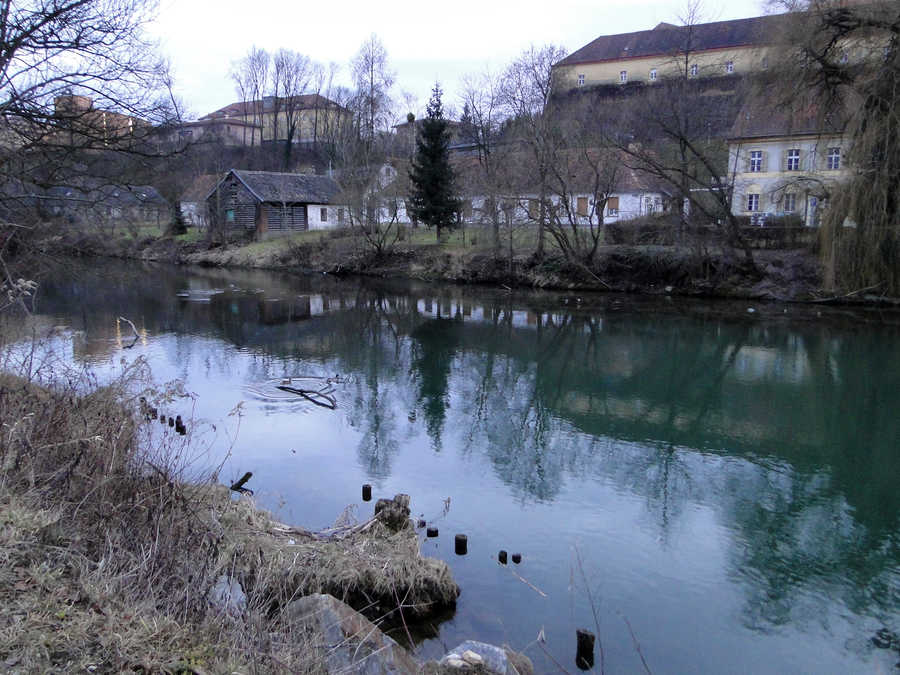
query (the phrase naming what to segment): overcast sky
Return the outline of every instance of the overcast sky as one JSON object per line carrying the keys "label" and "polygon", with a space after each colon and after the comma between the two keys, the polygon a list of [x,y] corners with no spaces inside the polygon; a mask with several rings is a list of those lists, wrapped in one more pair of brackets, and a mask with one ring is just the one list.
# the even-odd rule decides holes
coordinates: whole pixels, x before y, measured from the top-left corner
{"label": "overcast sky", "polygon": [[[497,72],[528,45],[558,44],[571,53],[601,35],[650,29],[662,20],[677,24],[687,0],[565,0],[502,2],[487,0],[460,0],[435,3],[401,1],[390,3],[357,0],[332,2],[274,0],[161,0],[158,20],[153,28],[173,66],[177,94],[184,100],[190,117],[201,116],[237,100],[228,72],[232,63],[245,55],[254,44],[271,52],[283,47],[297,51],[323,63],[335,62],[341,66],[341,83],[349,85],[348,63],[371,33],[376,33],[386,48],[395,76],[394,98],[401,102],[405,91],[415,96],[417,117],[422,113],[435,80],[440,81],[445,92],[444,103],[457,108],[461,77],[489,68]],[[764,4],[757,0],[732,0],[728,3],[707,1],[701,10],[705,21],[750,17],[764,13]]]}

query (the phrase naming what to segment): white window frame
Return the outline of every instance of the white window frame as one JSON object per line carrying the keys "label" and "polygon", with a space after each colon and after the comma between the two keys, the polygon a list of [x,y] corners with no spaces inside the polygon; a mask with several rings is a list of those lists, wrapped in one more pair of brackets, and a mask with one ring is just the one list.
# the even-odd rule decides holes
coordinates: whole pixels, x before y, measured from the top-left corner
{"label": "white window frame", "polygon": [[585,76],[582,72],[582,74],[578,74],[577,79],[578,86],[584,86],[585,82]]}
{"label": "white window frame", "polygon": [[785,193],[783,199],[783,211],[786,213],[792,213],[796,211],[796,193]]}
{"label": "white window frame", "polygon": [[627,70],[621,70],[619,75],[620,77],[620,83],[627,83]]}
{"label": "white window frame", "polygon": [[755,213],[759,211],[760,196],[759,193],[747,193],[747,211]]}
{"label": "white window frame", "polygon": [[652,81],[656,81],[657,77],[657,70],[656,68],[652,68],[649,72],[649,80]]}
{"label": "white window frame", "polygon": [[699,75],[699,65],[695,63],[690,65],[690,75],[691,77],[695,77]]}
{"label": "white window frame", "polygon": [[841,162],[841,154],[840,147],[829,147],[826,162],[827,170],[839,170]]}
{"label": "white window frame", "polygon": [[763,153],[759,150],[750,151],[749,166],[749,172],[754,173],[758,173],[762,172]]}
{"label": "white window frame", "polygon": [[800,171],[800,149],[794,148],[787,150],[787,154],[786,171]]}
{"label": "white window frame", "polygon": [[725,69],[726,73],[731,74],[734,72],[734,62],[732,61],[727,61],[725,65]]}

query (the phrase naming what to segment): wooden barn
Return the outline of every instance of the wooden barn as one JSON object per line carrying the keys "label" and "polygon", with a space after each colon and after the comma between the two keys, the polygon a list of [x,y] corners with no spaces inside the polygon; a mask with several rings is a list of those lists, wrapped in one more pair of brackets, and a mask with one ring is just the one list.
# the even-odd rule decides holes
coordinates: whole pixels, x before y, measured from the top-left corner
{"label": "wooden barn", "polygon": [[253,231],[262,238],[266,235],[335,227],[344,222],[344,207],[333,204],[334,197],[341,191],[338,185],[331,177],[312,175],[238,170],[233,168],[218,183],[208,195],[206,199],[211,225]]}

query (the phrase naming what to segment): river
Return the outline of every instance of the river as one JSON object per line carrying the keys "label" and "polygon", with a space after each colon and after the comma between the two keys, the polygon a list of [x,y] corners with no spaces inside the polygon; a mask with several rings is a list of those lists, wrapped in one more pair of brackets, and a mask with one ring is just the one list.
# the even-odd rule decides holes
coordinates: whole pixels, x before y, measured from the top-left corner
{"label": "river", "polygon": [[[372,483],[376,497],[410,493],[413,513],[439,528],[438,538],[422,539],[422,553],[446,559],[463,591],[454,615],[419,629],[418,655],[433,658],[468,637],[526,650],[540,672],[555,672],[554,660],[575,673],[575,629],[599,632],[606,674],[642,672],[641,656],[653,673],[891,672],[900,655],[873,647],[871,637],[883,626],[900,633],[900,315],[877,312],[598,295],[523,293],[464,287],[302,277],[255,271],[226,271],[93,261],[73,264],[41,281],[34,313],[65,362],[107,377],[138,357],[146,358],[158,383],[180,379],[191,396],[171,404],[188,422],[198,452],[189,469],[199,473],[219,464],[222,483],[251,471],[257,501],[289,523],[325,528],[350,504],[362,520],[373,506],[361,500],[361,484]],[[297,376],[335,377],[336,410],[263,395],[263,382]],[[520,564],[498,565],[500,549],[523,555]],[[468,535],[468,555],[454,555],[453,536]]]}

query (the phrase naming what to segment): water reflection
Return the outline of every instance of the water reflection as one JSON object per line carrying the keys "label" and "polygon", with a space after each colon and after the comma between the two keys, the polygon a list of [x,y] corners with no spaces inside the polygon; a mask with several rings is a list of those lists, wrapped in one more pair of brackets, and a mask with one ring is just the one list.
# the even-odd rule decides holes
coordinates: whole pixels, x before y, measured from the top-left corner
{"label": "water reflection", "polygon": [[[658,558],[682,550],[691,535],[700,550],[713,540],[724,549],[722,579],[689,579],[691,584],[731,584],[740,595],[740,625],[755,635],[779,635],[787,627],[801,634],[817,623],[828,636],[838,621],[890,623],[900,611],[900,492],[897,487],[900,439],[900,332],[895,325],[865,326],[852,320],[791,322],[694,311],[689,304],[650,304],[629,312],[619,298],[600,298],[591,309],[559,311],[561,298],[414,285],[393,286],[243,273],[125,267],[47,280],[41,290],[39,309],[85,333],[72,343],[74,360],[96,363],[122,351],[125,332],[115,317],[130,317],[144,340],[175,333],[168,356],[188,377],[196,368],[260,380],[292,374],[341,375],[347,380],[339,395],[340,413],[355,432],[354,458],[365,475],[386,482],[406,469],[396,464],[424,433],[430,454],[485,466],[506,490],[481,495],[495,506],[509,497],[523,508],[561,510],[597,529],[579,501],[627,495],[643,504],[636,526],[652,531]],[[547,560],[569,545],[548,525]],[[841,646],[846,664],[870,658],[864,647]],[[622,554],[624,563],[652,574],[655,562]],[[686,611],[678,590],[669,589],[672,618]],[[717,655],[705,655],[705,667],[720,668],[729,659],[725,648]],[[700,512],[710,523],[707,531],[685,534]],[[797,663],[816,658],[814,640]]]}

